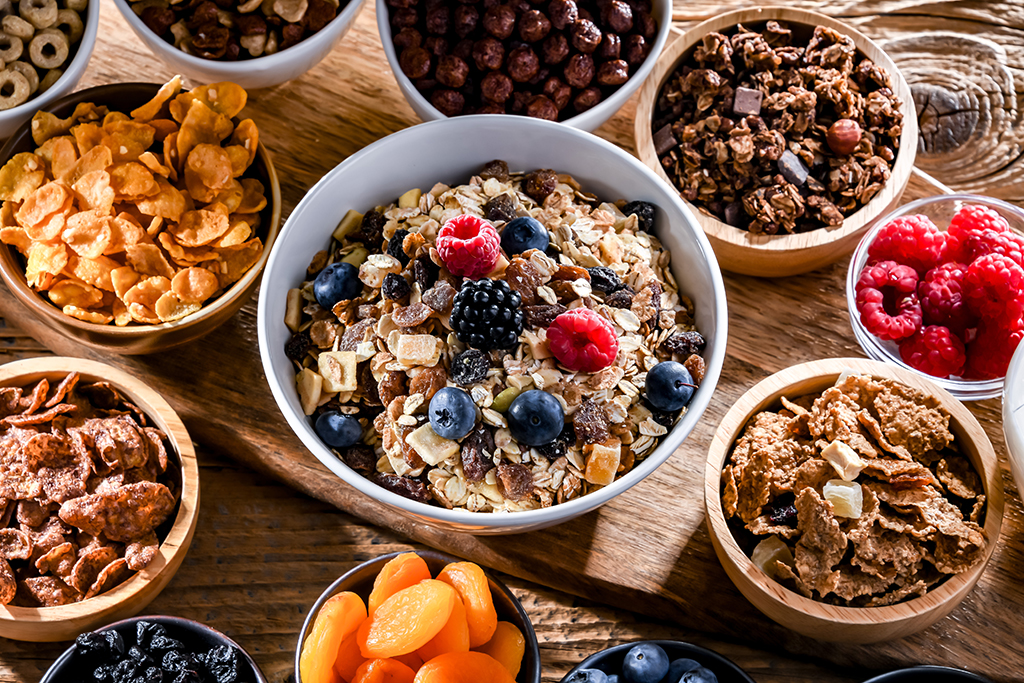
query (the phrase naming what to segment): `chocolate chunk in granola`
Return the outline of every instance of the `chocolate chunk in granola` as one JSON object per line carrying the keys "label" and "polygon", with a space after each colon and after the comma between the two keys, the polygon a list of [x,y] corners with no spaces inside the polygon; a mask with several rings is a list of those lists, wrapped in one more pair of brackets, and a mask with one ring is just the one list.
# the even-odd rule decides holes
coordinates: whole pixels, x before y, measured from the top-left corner
{"label": "chocolate chunk in granola", "polygon": [[382,293],[385,298],[396,301],[401,301],[411,293],[411,288],[407,280],[401,275],[394,273],[388,273],[385,277],[382,286]]}
{"label": "chocolate chunk in granola", "polygon": [[485,180],[493,178],[501,182],[507,182],[509,179],[509,168],[506,162],[502,160],[492,160],[486,164],[480,173],[480,177]]}
{"label": "chocolate chunk in granola", "polygon": [[452,379],[460,386],[467,386],[484,380],[491,366],[489,354],[476,349],[469,349],[454,357],[451,364]]}
{"label": "chocolate chunk in granola", "polygon": [[364,214],[359,230],[354,233],[350,236],[350,240],[356,242],[362,242],[366,248],[372,252],[380,249],[383,243],[383,231],[386,220],[384,216],[379,212],[375,210],[371,210]]}
{"label": "chocolate chunk in granola", "polygon": [[756,115],[760,114],[763,96],[763,92],[759,90],[742,87],[738,87],[735,91],[733,102],[733,113],[741,116]]}
{"label": "chocolate chunk in granola", "polygon": [[614,292],[622,287],[623,283],[619,277],[612,269],[605,266],[598,266],[587,269],[592,289],[609,294]]}
{"label": "chocolate chunk in granola", "polygon": [[403,267],[408,264],[410,259],[406,254],[403,248],[403,244],[406,237],[410,234],[409,231],[399,228],[388,242],[387,249],[387,254],[393,257],[399,261]]}
{"label": "chocolate chunk in granola", "polygon": [[478,482],[483,481],[488,471],[494,468],[492,457],[495,451],[494,437],[491,428],[483,424],[478,424],[466,439],[462,442],[461,459],[466,479],[472,482]]}
{"label": "chocolate chunk in granola", "polygon": [[498,466],[498,482],[504,496],[509,499],[518,501],[529,497],[533,492],[534,488],[532,472],[523,464],[501,462]]}
{"label": "chocolate chunk in granola", "polygon": [[699,354],[705,347],[706,342],[702,335],[696,331],[688,331],[684,332],[677,332],[672,335],[662,343],[662,347],[674,355],[679,355],[685,358],[693,354]]}
{"label": "chocolate chunk in granola", "polygon": [[605,299],[605,304],[612,307],[617,308],[627,309],[631,308],[635,294],[630,286],[625,286],[608,295]]}
{"label": "chocolate chunk in granola", "polygon": [[416,283],[419,284],[421,291],[425,291],[436,282],[440,271],[439,267],[431,261],[428,255],[423,255],[418,257],[413,263],[413,272]]}
{"label": "chocolate chunk in granola", "polygon": [[800,158],[791,151],[787,149],[778,160],[778,169],[787,182],[798,187],[803,186],[807,181],[809,170]]}
{"label": "chocolate chunk in granola", "polygon": [[422,294],[422,301],[433,310],[443,314],[449,313],[452,309],[454,299],[457,292],[451,284],[445,281],[440,281]]}
{"label": "chocolate chunk in granola", "polygon": [[484,206],[484,214],[487,219],[492,222],[508,222],[517,217],[517,213],[514,200],[507,194],[500,194],[490,199]]}
{"label": "chocolate chunk in granola", "polygon": [[391,492],[417,502],[426,503],[430,502],[431,498],[427,485],[418,480],[391,474],[375,472],[369,476],[372,482]]}
{"label": "chocolate chunk in granola", "polygon": [[285,354],[289,359],[300,363],[306,356],[308,352],[314,345],[311,339],[308,329],[294,333],[285,346]]}
{"label": "chocolate chunk in granola", "polygon": [[542,203],[555,190],[558,181],[556,173],[550,169],[540,169],[529,174],[526,178],[523,184],[523,189],[525,193],[539,203]]}
{"label": "chocolate chunk in granola", "polygon": [[671,124],[666,124],[653,133],[653,139],[656,151],[659,157],[665,155],[679,144],[677,139],[673,136]]}
{"label": "chocolate chunk in granola", "polygon": [[522,308],[524,315],[527,328],[546,328],[550,326],[556,317],[567,310],[565,306],[558,304],[551,305],[546,304],[527,306]]}
{"label": "chocolate chunk in granola", "polygon": [[609,425],[608,415],[603,407],[595,401],[589,398],[584,401],[573,415],[573,424],[578,442],[582,444],[601,443],[608,439],[609,435],[608,429]]}

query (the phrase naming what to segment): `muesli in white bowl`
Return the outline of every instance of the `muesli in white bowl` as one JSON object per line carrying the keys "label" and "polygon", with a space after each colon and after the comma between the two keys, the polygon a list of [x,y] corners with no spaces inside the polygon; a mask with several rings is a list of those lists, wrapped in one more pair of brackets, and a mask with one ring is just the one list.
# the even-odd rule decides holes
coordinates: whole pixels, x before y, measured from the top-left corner
{"label": "muesli in white bowl", "polygon": [[409,190],[390,205],[344,214],[327,250],[314,254],[304,282],[289,291],[284,320],[293,333],[284,350],[295,365],[297,393],[317,435],[346,465],[387,490],[415,501],[474,512],[535,510],[569,501],[611,484],[648,456],[681,416],[705,373],[704,338],[695,327],[693,302],[679,291],[669,267],[669,253],[651,232],[655,207],[645,202],[611,203],[588,193],[571,177],[546,169],[511,174],[505,161],[494,161],[462,185]]}

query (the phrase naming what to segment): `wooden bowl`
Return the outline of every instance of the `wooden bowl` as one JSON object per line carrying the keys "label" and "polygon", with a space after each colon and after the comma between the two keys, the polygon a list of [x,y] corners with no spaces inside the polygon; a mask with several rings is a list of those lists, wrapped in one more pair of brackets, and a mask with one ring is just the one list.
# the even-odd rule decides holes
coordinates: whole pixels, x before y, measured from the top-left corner
{"label": "wooden bowl", "polygon": [[663,169],[655,149],[651,127],[657,100],[662,87],[681,62],[689,58],[693,50],[709,32],[726,30],[740,23],[748,26],[774,20],[813,27],[819,25],[833,28],[851,37],[860,51],[887,71],[893,80],[895,93],[902,102],[903,122],[900,146],[890,179],[874,198],[836,228],[822,228],[799,234],[757,235],[728,225],[688,202],[709,239],[722,269],[742,274],[771,277],[780,277],[808,272],[828,264],[851,252],[861,237],[879,217],[886,215],[897,206],[909,180],[917,150],[918,124],[911,90],[896,65],[873,41],[847,24],[818,13],[781,7],[760,7],[727,12],[705,21],[688,31],[665,49],[641,92],[635,122],[635,141],[638,156],[663,179],[675,186]]}
{"label": "wooden bowl", "polygon": [[80,373],[82,382],[107,381],[139,407],[155,425],[165,433],[172,447],[168,455],[181,469],[181,495],[173,525],[160,545],[158,554],[148,566],[111,590],[92,598],[68,605],[37,608],[0,606],[0,637],[33,642],[52,642],[73,639],[79,634],[114,621],[132,616],[144,609],[170,581],[180,566],[189,547],[197,524],[199,504],[199,477],[197,461],[190,437],[178,416],[163,398],[140,380],[112,366],[84,359],[59,357],[41,357],[9,363],[0,367],[0,386],[27,386],[46,378],[52,383],[60,380],[73,370]]}
{"label": "wooden bowl", "polygon": [[[517,627],[525,638],[525,650],[520,670],[516,679],[517,683],[541,683],[541,673],[539,645],[529,617],[519,601],[506,585],[495,578],[490,571],[484,569],[491,591],[492,599],[500,621],[508,621]],[[357,566],[344,574],[327,588],[316,601],[307,614],[299,634],[295,657],[294,676],[296,683],[303,683],[300,671],[300,658],[302,647],[322,606],[331,597],[341,592],[354,592],[366,601],[372,591],[375,578],[386,563],[402,553],[396,552],[372,559]],[[432,550],[411,550],[422,557],[430,571],[431,576],[436,576],[449,563],[462,561],[455,557]]]}
{"label": "wooden bowl", "polygon": [[[245,275],[214,300],[206,303],[200,311],[176,321],[155,325],[131,324],[121,327],[84,322],[66,315],[43,295],[31,289],[27,284],[21,254],[8,245],[0,243],[0,276],[14,295],[33,314],[54,329],[93,348],[127,355],[153,353],[192,341],[210,332],[228,320],[248,301],[256,287],[279,230],[281,209],[280,186],[272,160],[264,144],[259,142],[256,159],[252,167],[268,192],[268,204],[261,213],[261,226],[257,233],[264,243],[264,250],[259,260]],[[69,116],[80,102],[91,102],[108,106],[115,111],[130,111],[148,101],[155,95],[161,85],[146,83],[123,83],[95,87],[76,92],[44,108],[60,117]],[[29,120],[7,142],[0,151],[0,167],[16,153],[35,151]]]}
{"label": "wooden bowl", "polygon": [[[744,394],[723,418],[711,445],[705,471],[705,508],[710,535],[716,552],[728,576],[748,600],[767,616],[790,629],[819,640],[864,643],[896,639],[924,629],[950,613],[977,583],[998,542],[1004,511],[1003,485],[997,459],[987,435],[971,412],[949,393],[917,374],[877,361],[850,358],[818,360],[793,366],[764,379]],[[751,417],[758,412],[776,405],[782,396],[793,397],[821,391],[830,386],[847,370],[880,378],[892,379],[934,396],[951,415],[950,428],[962,452],[970,458],[982,481],[987,499],[984,529],[988,543],[982,560],[966,572],[952,576],[923,596],[891,606],[862,608],[834,606],[806,598],[786,588],[758,568],[736,542],[724,516],[721,503],[721,475],[732,446]]]}

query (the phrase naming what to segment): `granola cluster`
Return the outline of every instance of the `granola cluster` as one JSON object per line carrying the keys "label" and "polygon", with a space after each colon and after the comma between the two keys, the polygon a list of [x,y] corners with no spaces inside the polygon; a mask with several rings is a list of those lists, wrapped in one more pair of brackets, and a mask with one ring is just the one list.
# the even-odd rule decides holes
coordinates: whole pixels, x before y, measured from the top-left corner
{"label": "granola cluster", "polygon": [[[363,429],[360,444],[334,450],[346,464],[384,488],[417,501],[478,512],[538,509],[571,500],[613,482],[649,455],[685,410],[668,413],[651,408],[643,394],[647,372],[661,361],[683,362],[697,385],[704,378],[703,339],[694,327],[694,304],[679,292],[669,267],[670,254],[648,229],[651,212],[624,214],[622,207],[585,192],[573,178],[546,170],[511,174],[504,162],[492,162],[461,186],[438,184],[426,192],[410,189],[396,203],[361,214],[350,210],[336,230],[330,248],[315,255],[302,285],[290,291],[287,321],[294,333],[285,350],[297,366],[297,386],[305,413],[315,419],[327,410],[357,417]],[[434,243],[442,226],[462,213],[483,218],[499,230],[516,217],[532,216],[548,230],[550,248],[509,255],[502,250],[494,269],[483,277],[506,284],[521,300],[523,329],[511,348],[486,351],[469,347],[454,334],[451,319],[456,295],[467,280],[449,272]],[[613,326],[620,348],[611,364],[595,372],[571,371],[557,362],[548,344],[547,329],[558,315],[580,307],[590,308]],[[505,415],[515,398],[535,388],[555,396],[565,414],[564,428],[553,442],[531,447],[514,439]],[[458,387],[471,397],[478,415],[470,433],[459,441],[442,438],[432,429],[427,410],[433,396],[444,387]],[[313,292],[316,275],[338,261],[359,267],[360,295],[324,310]]]}
{"label": "granola cluster", "polygon": [[800,34],[811,29],[769,21],[758,31],[739,25],[727,33],[708,33],[665,83],[659,95],[652,128],[656,150],[664,169],[685,198],[707,213],[731,225],[758,234],[792,233],[839,225],[875,196],[889,179],[902,132],[901,102],[894,94],[890,74],[858,51],[851,37],[821,25],[813,29],[813,35]]}
{"label": "granola cluster", "polygon": [[751,553],[752,560],[773,578],[807,597],[843,606],[884,606],[923,595],[949,576],[962,573],[982,560],[988,541],[983,528],[986,499],[981,481],[970,460],[957,450],[949,425],[949,414],[932,397],[897,382],[853,374],[844,376],[821,394],[783,400],[781,409],[756,413],[736,443],[723,472],[722,506],[738,541]]}

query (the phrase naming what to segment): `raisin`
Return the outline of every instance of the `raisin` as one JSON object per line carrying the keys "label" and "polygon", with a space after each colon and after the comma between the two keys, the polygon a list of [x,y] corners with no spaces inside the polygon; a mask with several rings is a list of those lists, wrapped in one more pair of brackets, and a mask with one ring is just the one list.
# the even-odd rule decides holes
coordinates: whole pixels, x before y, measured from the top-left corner
{"label": "raisin", "polygon": [[422,294],[422,300],[427,306],[440,313],[449,313],[452,309],[456,291],[452,285],[445,281],[440,281]]}
{"label": "raisin", "polygon": [[403,459],[408,466],[413,469],[417,469],[422,467],[426,464],[412,445],[407,440],[408,435],[415,431],[415,427],[403,425],[395,425],[399,442],[401,448]]}
{"label": "raisin", "polygon": [[790,504],[788,505],[783,505],[772,508],[768,513],[769,519],[773,524],[787,526],[793,526],[797,520],[797,511],[794,505]]}
{"label": "raisin", "polygon": [[552,460],[565,456],[568,446],[577,440],[573,423],[567,422],[556,439],[550,443],[534,447],[538,453]]}
{"label": "raisin", "polygon": [[378,406],[382,405],[378,390],[378,385],[372,374],[372,369],[370,363],[362,363],[359,372],[359,387],[364,404],[368,406]]}
{"label": "raisin", "polygon": [[177,640],[164,635],[156,634],[150,642],[150,652],[156,655],[161,655],[171,651],[184,650],[183,644]]}
{"label": "raisin", "polygon": [[378,383],[378,392],[382,405],[387,406],[397,397],[406,394],[406,373],[397,371],[387,371]]}
{"label": "raisin", "polygon": [[166,653],[163,658],[161,664],[164,669],[170,672],[175,672],[185,670],[197,671],[202,666],[202,662],[195,655],[181,651],[172,650]]}
{"label": "raisin", "polygon": [[494,464],[491,458],[495,449],[494,437],[490,428],[483,424],[479,424],[462,443],[461,458],[466,479],[473,482],[483,481],[488,471],[494,468]]}
{"label": "raisin", "polygon": [[216,683],[236,683],[239,679],[239,660],[237,650],[230,646],[222,645],[213,648],[207,652],[205,658],[206,669]]}
{"label": "raisin", "polygon": [[400,301],[409,295],[411,291],[411,287],[404,277],[395,273],[388,273],[385,277],[382,286],[382,293],[385,298],[396,301]]}
{"label": "raisin", "polygon": [[364,341],[368,329],[375,326],[376,320],[370,318],[366,318],[348,326],[342,336],[339,346],[339,351],[354,351],[358,348],[358,344]]}
{"label": "raisin", "polygon": [[549,169],[540,169],[531,173],[527,176],[523,185],[525,193],[539,203],[543,203],[544,199],[554,191],[557,185],[557,176],[553,170]]}
{"label": "raisin", "polygon": [[137,663],[131,659],[124,659],[116,665],[111,673],[111,677],[114,683],[130,683],[139,674],[139,668]]}
{"label": "raisin", "polygon": [[135,644],[128,649],[127,656],[131,659],[143,666],[152,664],[153,661],[146,651],[144,651]]}
{"label": "raisin", "polygon": [[428,255],[422,255],[413,262],[413,272],[416,283],[420,285],[421,291],[425,291],[436,282],[440,271],[439,267],[431,261]]}
{"label": "raisin", "polygon": [[608,295],[605,299],[605,304],[611,307],[629,309],[632,305],[634,294],[633,290],[627,286],[623,287]]}
{"label": "raisin", "polygon": [[566,312],[567,308],[560,304],[551,305],[545,304],[540,305],[526,306],[522,309],[524,313],[526,326],[532,328],[546,328],[551,325],[556,317],[562,313]]}
{"label": "raisin", "polygon": [[622,211],[627,217],[633,214],[637,216],[640,229],[649,233],[653,232],[655,212],[655,206],[650,203],[642,201],[632,201],[623,206]]}
{"label": "raisin", "polygon": [[520,294],[522,306],[531,306],[537,303],[537,289],[542,283],[540,275],[535,266],[527,260],[520,257],[514,257],[506,268],[505,273],[505,279],[511,289]]}
{"label": "raisin", "polygon": [[382,244],[383,238],[383,230],[386,220],[384,216],[375,210],[371,210],[364,215],[361,224],[360,229],[351,236],[350,240],[356,242],[362,242],[367,249],[373,251],[379,249]]}
{"label": "raisin", "polygon": [[123,639],[116,631],[106,631],[104,632],[89,632],[81,634],[76,638],[75,647],[76,658],[83,658],[89,661],[97,662],[119,658],[125,651]]}
{"label": "raisin", "polygon": [[587,268],[590,275],[592,289],[610,294],[621,288],[624,285],[618,275],[610,268],[603,266]]}
{"label": "raisin", "polygon": [[202,679],[199,673],[193,670],[186,669],[177,673],[174,677],[171,683],[202,683]]}
{"label": "raisin", "polygon": [[356,444],[341,451],[341,457],[347,466],[364,476],[371,474],[376,468],[377,457],[372,447],[364,444]]}
{"label": "raisin", "polygon": [[600,443],[608,439],[609,435],[608,429],[609,425],[608,417],[603,407],[589,398],[584,401],[573,415],[573,424],[577,440],[583,444]]}
{"label": "raisin", "polygon": [[698,354],[705,348],[705,341],[702,335],[696,331],[689,331],[685,332],[676,332],[663,342],[664,348],[672,354],[677,354],[681,356],[688,357],[693,354]]}
{"label": "raisin", "polygon": [[489,200],[484,206],[484,212],[488,220],[492,222],[496,222],[501,221],[508,222],[517,217],[517,213],[514,201],[508,194],[501,194]]}
{"label": "raisin", "polygon": [[432,309],[424,303],[418,302],[407,306],[401,307],[392,312],[392,318],[393,322],[400,327],[407,328],[423,324],[433,313]]}
{"label": "raisin", "polygon": [[410,395],[418,393],[423,394],[426,401],[430,401],[433,397],[435,393],[446,386],[448,377],[443,365],[437,365],[430,367],[423,367],[415,376],[410,379],[409,386],[409,391]]}
{"label": "raisin", "polygon": [[697,354],[691,354],[683,363],[684,367],[690,372],[695,384],[699,386],[703,381],[706,371],[706,364],[703,358]]}
{"label": "raisin", "polygon": [[427,486],[421,481],[391,474],[381,473],[373,473],[370,478],[377,485],[393,493],[418,502],[427,503],[432,499]]}
{"label": "raisin", "polygon": [[163,683],[164,673],[162,669],[154,666],[150,666],[145,668],[133,681],[133,683]]}
{"label": "raisin", "polygon": [[406,237],[410,234],[408,230],[398,229],[388,242],[387,253],[398,260],[403,267],[408,264],[410,259],[405,253],[403,249],[403,244]]}
{"label": "raisin", "polygon": [[564,264],[560,264],[557,270],[552,276],[552,280],[567,281],[574,281],[580,279],[584,279],[589,282],[591,278],[587,269],[577,266],[572,266]]}
{"label": "raisin", "polygon": [[92,673],[92,680],[96,683],[109,683],[113,680],[112,677],[115,665],[111,664],[103,664],[95,668]]}
{"label": "raisin", "polygon": [[498,465],[498,480],[504,496],[509,499],[518,501],[529,497],[532,493],[534,488],[532,472],[524,465],[517,463],[507,463],[503,462]]}
{"label": "raisin", "polygon": [[482,179],[488,179],[493,178],[501,182],[507,182],[509,179],[509,169],[507,163],[502,160],[494,160],[487,163],[479,174]]}
{"label": "raisin", "polygon": [[491,366],[489,354],[475,349],[469,349],[454,357],[451,364],[452,379],[460,386],[467,386],[484,380]]}
{"label": "raisin", "polygon": [[908,490],[918,488],[922,488],[932,482],[930,477],[908,473],[904,473],[890,478],[890,484],[894,490]]}

